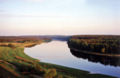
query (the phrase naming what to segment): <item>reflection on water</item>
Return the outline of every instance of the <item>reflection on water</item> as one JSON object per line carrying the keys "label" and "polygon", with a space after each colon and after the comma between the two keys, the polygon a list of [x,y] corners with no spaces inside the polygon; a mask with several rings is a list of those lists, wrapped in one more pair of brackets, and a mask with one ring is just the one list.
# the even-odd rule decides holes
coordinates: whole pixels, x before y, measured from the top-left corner
{"label": "reflection on water", "polygon": [[120,57],[114,57],[102,56],[89,54],[86,54],[82,52],[80,52],[70,49],[70,50],[73,56],[74,55],[76,57],[84,59],[88,59],[88,61],[98,63],[100,63],[104,65],[118,66],[120,66]]}
{"label": "reflection on water", "polygon": [[68,47],[67,42],[59,41],[53,41],[49,43],[43,43],[40,45],[34,46],[36,47],[29,48],[25,48],[25,53],[30,56],[34,58],[36,58],[43,62],[45,62],[61,65],[65,66],[79,69],[88,71],[92,73],[98,73],[103,74],[110,75],[118,77],[120,77],[120,63],[119,61],[120,59],[118,58],[103,57],[97,56],[88,55],[80,54],[79,52],[79,55],[75,52],[71,50],[70,52],[70,49]]}

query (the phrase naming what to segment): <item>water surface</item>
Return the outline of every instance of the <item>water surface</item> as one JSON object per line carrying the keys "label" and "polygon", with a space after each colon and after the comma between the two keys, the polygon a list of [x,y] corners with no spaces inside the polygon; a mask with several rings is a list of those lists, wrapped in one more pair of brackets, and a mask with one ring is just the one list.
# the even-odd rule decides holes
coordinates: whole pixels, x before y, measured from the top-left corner
{"label": "water surface", "polygon": [[56,64],[60,65],[74,68],[88,71],[92,73],[97,73],[109,75],[113,76],[120,77],[120,59],[117,59],[114,63],[114,59],[112,62],[112,65],[110,60],[106,61],[107,59],[103,57],[102,61],[99,62],[100,59],[96,60],[98,59],[93,58],[93,56],[89,56],[89,57],[88,59],[86,54],[85,58],[82,54],[82,56],[76,56],[76,55],[72,53],[74,52],[69,50],[71,49],[69,49],[66,41],[54,41],[47,43],[43,43],[34,47],[30,48],[25,48],[25,53],[30,56],[34,58],[36,58],[43,62],[52,63],[52,64]]}

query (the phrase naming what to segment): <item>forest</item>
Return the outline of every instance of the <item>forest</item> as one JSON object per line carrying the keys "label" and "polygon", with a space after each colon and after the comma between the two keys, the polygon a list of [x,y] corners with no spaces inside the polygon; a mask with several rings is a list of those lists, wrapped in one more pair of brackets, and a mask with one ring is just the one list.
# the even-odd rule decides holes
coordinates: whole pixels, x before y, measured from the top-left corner
{"label": "forest", "polygon": [[120,36],[116,35],[115,36],[111,35],[75,35],[77,36],[73,36],[69,39],[68,44],[70,48],[73,48],[89,52],[94,52],[104,54],[120,54]]}

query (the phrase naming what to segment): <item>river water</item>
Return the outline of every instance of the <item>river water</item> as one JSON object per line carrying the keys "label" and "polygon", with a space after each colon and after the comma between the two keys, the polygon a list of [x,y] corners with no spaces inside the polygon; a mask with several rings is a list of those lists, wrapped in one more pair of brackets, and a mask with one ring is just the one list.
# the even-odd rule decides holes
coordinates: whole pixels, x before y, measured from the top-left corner
{"label": "river water", "polygon": [[[74,55],[73,54],[68,47],[67,42],[65,41],[52,41],[48,43],[43,43],[39,45],[29,48],[25,48],[25,53],[30,56],[34,58],[39,59],[40,61],[54,64],[70,67],[82,70],[90,71],[88,72],[93,73],[98,73],[108,75],[115,76],[120,78],[120,59],[118,59],[116,60],[115,58],[116,61],[114,66],[114,61],[112,61],[112,64],[107,64],[110,63],[111,63],[110,60],[106,62],[106,60],[105,62],[106,58],[102,59],[102,62],[101,59],[100,59],[96,60],[98,59],[91,57],[93,56],[89,56],[89,58],[85,57],[84,59],[82,54],[82,57],[78,57]],[[98,61],[100,60],[100,62]]]}

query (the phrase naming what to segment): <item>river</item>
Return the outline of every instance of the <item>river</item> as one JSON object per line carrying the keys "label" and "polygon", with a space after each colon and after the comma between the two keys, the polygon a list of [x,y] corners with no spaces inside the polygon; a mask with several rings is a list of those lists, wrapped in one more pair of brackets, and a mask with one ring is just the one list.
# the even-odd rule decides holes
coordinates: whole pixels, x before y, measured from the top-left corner
{"label": "river", "polygon": [[[39,61],[55,64],[65,66],[78,69],[83,70],[89,71],[91,74],[94,73],[98,73],[108,75],[115,76],[120,78],[120,59],[117,60],[117,62],[114,62],[118,64],[109,65],[108,63],[108,66],[106,62],[106,65],[104,61],[104,64],[103,64],[99,62],[94,62],[86,58],[80,57],[79,58],[72,54],[69,48],[68,47],[67,42],[65,41],[52,41],[48,43],[43,43],[39,45],[29,48],[25,48],[25,53],[30,56],[34,58],[41,60]],[[96,61],[95,57],[93,60],[95,59]]]}

